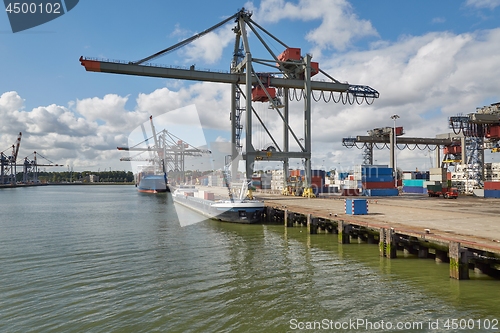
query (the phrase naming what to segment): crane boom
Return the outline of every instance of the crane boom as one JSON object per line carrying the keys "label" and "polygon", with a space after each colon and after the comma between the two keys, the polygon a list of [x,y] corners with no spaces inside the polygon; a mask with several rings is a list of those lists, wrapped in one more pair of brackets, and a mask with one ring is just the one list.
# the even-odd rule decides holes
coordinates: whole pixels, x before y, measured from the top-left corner
{"label": "crane boom", "polygon": [[13,145],[13,152],[12,154],[14,163],[17,159],[17,158],[20,146],[22,136],[22,132],[19,132],[18,138],[17,139],[15,145]]}
{"label": "crane boom", "polygon": [[[244,73],[226,73],[211,71],[204,71],[191,69],[173,68],[149,65],[140,65],[115,61],[110,61],[100,60],[93,58],[86,58],[82,56],[80,59],[81,65],[85,67],[86,71],[152,77],[178,79],[221,83],[238,84],[242,85],[246,84],[246,77]],[[315,81],[311,81],[311,89],[319,91],[344,92],[364,92],[367,97],[373,97],[378,98],[378,92],[368,86],[352,85],[346,83]],[[304,89],[304,80],[296,79],[288,79],[277,77],[270,77],[268,82],[270,86],[281,88],[287,88]],[[252,78],[252,85],[258,85],[258,79],[254,75]]]}

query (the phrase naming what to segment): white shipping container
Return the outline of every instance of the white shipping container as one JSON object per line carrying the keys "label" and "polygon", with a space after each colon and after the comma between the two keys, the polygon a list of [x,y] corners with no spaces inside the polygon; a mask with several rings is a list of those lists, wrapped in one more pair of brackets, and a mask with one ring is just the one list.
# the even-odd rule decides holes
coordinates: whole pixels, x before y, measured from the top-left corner
{"label": "white shipping container", "polygon": [[441,168],[431,168],[430,171],[430,175],[446,175],[447,171],[447,169]]}
{"label": "white shipping container", "polygon": [[403,173],[403,179],[409,180],[414,179],[415,175],[414,173]]}
{"label": "white shipping container", "polygon": [[430,182],[431,181],[446,182],[447,180],[447,178],[445,174],[443,178],[443,175],[433,175],[432,173],[429,177]]}

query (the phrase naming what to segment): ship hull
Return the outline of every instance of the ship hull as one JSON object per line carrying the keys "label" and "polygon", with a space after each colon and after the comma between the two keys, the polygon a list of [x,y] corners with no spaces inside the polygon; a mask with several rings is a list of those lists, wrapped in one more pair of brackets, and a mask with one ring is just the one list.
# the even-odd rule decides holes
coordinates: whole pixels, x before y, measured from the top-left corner
{"label": "ship hull", "polygon": [[181,194],[174,193],[173,198],[175,202],[193,210],[211,219],[227,222],[249,224],[261,223],[265,208],[264,203],[259,201],[237,200],[233,202],[229,201],[212,201]]}
{"label": "ship hull", "polygon": [[143,193],[152,193],[150,194],[163,193],[168,192],[169,188],[165,182],[164,176],[160,175],[147,175],[142,177],[141,176],[139,183],[137,184],[137,188],[138,192]]}

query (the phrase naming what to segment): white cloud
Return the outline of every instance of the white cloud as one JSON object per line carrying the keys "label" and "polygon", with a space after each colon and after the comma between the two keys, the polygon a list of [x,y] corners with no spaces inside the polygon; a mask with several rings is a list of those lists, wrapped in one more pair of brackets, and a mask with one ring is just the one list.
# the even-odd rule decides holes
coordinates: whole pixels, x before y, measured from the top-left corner
{"label": "white cloud", "polygon": [[467,6],[470,6],[478,8],[486,8],[493,9],[499,6],[500,6],[500,0],[467,0],[466,3]]}
{"label": "white cloud", "polygon": [[262,23],[271,22],[275,23],[285,19],[308,21],[318,20],[321,22],[319,26],[313,29],[306,34],[306,39],[313,44],[318,51],[333,48],[339,50],[344,50],[351,46],[353,40],[369,36],[378,36],[377,30],[373,27],[370,21],[361,19],[353,12],[351,4],[345,0],[301,0],[296,4],[290,3],[283,0],[265,0],[261,2],[259,9],[254,7],[253,3],[247,3],[245,6],[253,10],[256,22]]}

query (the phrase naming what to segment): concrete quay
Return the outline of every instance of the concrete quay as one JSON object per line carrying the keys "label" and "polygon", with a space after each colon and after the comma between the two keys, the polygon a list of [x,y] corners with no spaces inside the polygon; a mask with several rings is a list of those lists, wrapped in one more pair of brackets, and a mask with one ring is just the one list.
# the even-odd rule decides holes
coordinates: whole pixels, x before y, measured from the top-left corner
{"label": "concrete quay", "polygon": [[[461,196],[457,199],[448,199],[415,195],[403,195],[396,197],[354,197],[368,200],[368,215],[345,215],[345,197],[331,195],[314,199],[292,196],[284,196],[267,191],[258,191],[253,194],[257,199],[264,200],[267,208],[263,223],[278,223],[287,227],[300,226],[307,227],[310,234],[325,233],[337,234],[338,242],[345,244],[355,241],[378,244],[380,255],[389,258],[395,258],[402,255],[414,255],[420,258],[430,258],[440,262],[450,263],[450,277],[456,279],[469,279],[469,270],[474,270],[500,279],[500,207],[498,199],[489,199]],[[227,188],[203,187],[199,189],[214,192],[218,198],[227,198]]]}
{"label": "concrete quay", "polygon": [[[460,197],[456,199],[431,198],[426,196],[414,195],[391,197],[358,197],[368,201],[368,215],[345,215],[344,197],[334,196],[310,199],[299,197],[290,197],[261,192],[256,194],[258,198],[264,200],[268,209],[273,211],[267,215],[281,214],[285,225],[290,226],[294,224],[307,225],[310,233],[327,232],[338,233],[340,243],[348,243],[354,239],[371,243],[379,243],[380,255],[389,258],[396,258],[397,251],[450,263],[450,278],[465,279],[469,278],[469,268],[496,277],[500,277],[500,209],[498,199],[487,199],[472,197]],[[284,219],[295,220],[292,224]]]}

